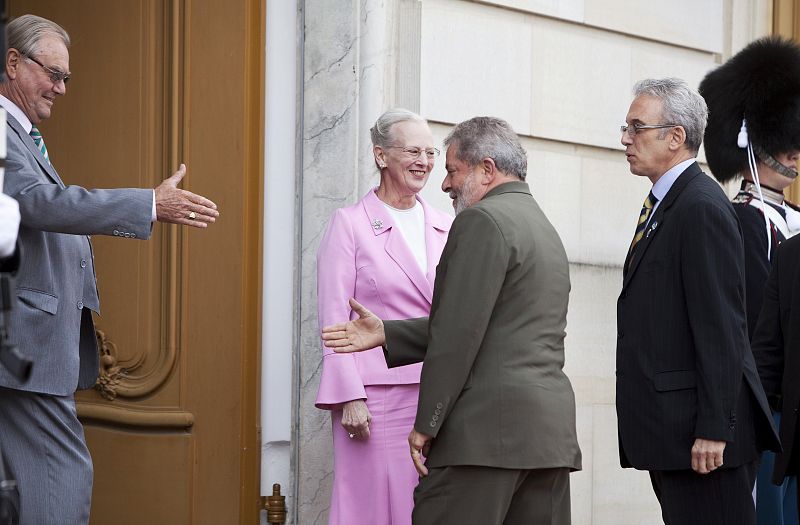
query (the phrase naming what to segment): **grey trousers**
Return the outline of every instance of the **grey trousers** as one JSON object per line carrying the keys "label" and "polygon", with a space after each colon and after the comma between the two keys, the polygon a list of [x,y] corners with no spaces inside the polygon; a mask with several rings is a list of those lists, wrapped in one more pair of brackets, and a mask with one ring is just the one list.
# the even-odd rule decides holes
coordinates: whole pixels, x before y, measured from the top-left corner
{"label": "grey trousers", "polygon": [[569,468],[519,470],[476,466],[450,466],[429,469],[429,475],[421,479],[415,491],[414,498],[415,503],[412,520],[414,525],[567,525],[571,523],[570,506]]}
{"label": "grey trousers", "polygon": [[0,387],[0,449],[7,465],[17,482],[20,495],[20,525],[83,525],[88,524],[91,500],[93,469],[90,455],[85,443],[83,428],[77,418],[73,396],[54,396],[11,389]]}

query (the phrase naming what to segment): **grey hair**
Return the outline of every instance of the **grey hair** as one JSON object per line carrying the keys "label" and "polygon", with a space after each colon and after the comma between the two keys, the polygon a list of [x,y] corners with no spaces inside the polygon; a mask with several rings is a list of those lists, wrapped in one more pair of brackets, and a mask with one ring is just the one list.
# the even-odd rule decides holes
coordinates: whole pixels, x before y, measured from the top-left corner
{"label": "grey hair", "polygon": [[474,117],[455,126],[443,142],[446,147],[453,145],[457,147],[456,157],[471,167],[478,165],[484,158],[492,158],[498,169],[506,174],[515,176],[524,181],[527,173],[527,154],[520,141],[518,136],[507,122],[501,119],[493,117]]}
{"label": "grey hair", "polygon": [[393,125],[403,122],[410,121],[426,123],[428,122],[419,115],[406,109],[400,108],[393,108],[384,112],[377,120],[375,124],[370,130],[371,138],[373,145],[384,148],[388,147],[393,139],[391,130]]}
{"label": "grey hair", "polygon": [[684,128],[686,135],[685,144],[690,151],[696,154],[702,142],[707,122],[708,110],[706,103],[702,96],[688,85],[684,80],[677,78],[666,78],[662,79],[647,79],[637,82],[633,89],[634,97],[645,95],[652,96],[662,101],[663,105],[662,118],[664,122],[646,124],[657,124],[666,123],[679,125]]}
{"label": "grey hair", "polygon": [[66,47],[70,47],[70,38],[67,32],[59,25],[47,19],[35,15],[27,14],[17,17],[8,24],[6,30],[8,47],[17,49],[22,54],[26,56],[34,56],[39,51],[38,44],[42,37],[49,36],[54,36],[60,39]]}

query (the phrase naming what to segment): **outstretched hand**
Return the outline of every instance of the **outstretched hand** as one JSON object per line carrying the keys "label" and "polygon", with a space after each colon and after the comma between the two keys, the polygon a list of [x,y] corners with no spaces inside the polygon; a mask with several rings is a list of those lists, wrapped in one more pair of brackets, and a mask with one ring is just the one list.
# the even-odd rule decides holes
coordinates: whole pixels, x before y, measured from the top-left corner
{"label": "outstretched hand", "polygon": [[186,166],[182,163],[179,168],[173,175],[166,179],[155,189],[156,211],[157,220],[161,222],[180,224],[201,228],[206,228],[210,223],[214,223],[219,214],[215,203],[201,196],[177,187],[186,173]]}
{"label": "outstretched hand", "polygon": [[385,343],[385,338],[383,321],[351,297],[349,301],[351,308],[360,316],[356,320],[324,327],[321,336],[326,347],[333,348],[335,352],[343,353],[358,352],[381,346]]}

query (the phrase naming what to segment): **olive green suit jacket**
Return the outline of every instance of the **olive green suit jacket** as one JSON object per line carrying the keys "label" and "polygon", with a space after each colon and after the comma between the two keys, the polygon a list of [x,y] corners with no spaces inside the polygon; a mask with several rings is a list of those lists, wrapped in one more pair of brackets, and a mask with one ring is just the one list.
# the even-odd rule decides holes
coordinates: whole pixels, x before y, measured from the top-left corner
{"label": "olive green suit jacket", "polygon": [[508,182],[493,189],[480,201],[456,216],[437,269],[430,317],[426,318],[385,322],[387,364],[392,367],[424,360],[415,429],[434,438],[427,460],[427,466],[472,465],[521,469],[560,468],[581,469],[581,455],[575,431],[575,401],[571,384],[563,371],[565,326],[570,287],[568,262],[561,240],[523,182]]}

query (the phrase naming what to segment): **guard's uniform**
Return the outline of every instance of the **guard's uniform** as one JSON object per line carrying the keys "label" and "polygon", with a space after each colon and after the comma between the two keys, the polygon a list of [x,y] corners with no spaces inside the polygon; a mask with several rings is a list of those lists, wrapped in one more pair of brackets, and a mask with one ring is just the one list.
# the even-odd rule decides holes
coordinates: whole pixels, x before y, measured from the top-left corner
{"label": "guard's uniform", "polygon": [[[746,300],[748,333],[751,341],[762,304],[764,291],[776,250],[781,242],[800,232],[800,208],[784,199],[783,193],[761,185],[769,226],[770,244],[767,240],[767,231],[762,204],[755,186],[752,182],[743,179],[740,191],[732,200],[733,206],[739,218],[743,234],[745,257]],[[784,523],[797,515],[795,494],[797,479],[789,475],[780,488],[770,484],[776,455],[766,450],[762,455],[761,466],[758,475],[757,503],[758,523]],[[767,395],[776,424],[780,425],[781,407],[780,397]],[[768,245],[771,256],[767,257]]]}
{"label": "guard's uniform", "polygon": [[[792,153],[800,150],[800,44],[776,36],[759,39],[749,44],[719,67],[709,72],[700,83],[699,91],[707,103],[708,118],[703,141],[707,162],[714,177],[723,184],[743,176],[757,178],[756,169],[764,174],[773,172],[791,181],[797,177],[798,162],[792,158]],[[784,201],[783,193],[762,185],[763,205],[754,183],[745,180],[733,202],[743,232],[746,278],[746,309],[749,338],[753,339],[764,296],[764,290],[779,244],[800,230],[800,217],[798,208]],[[764,451],[757,480],[756,509],[758,525],[798,525],[796,477],[788,476],[780,487],[771,483],[776,454]],[[772,392],[767,392],[776,424],[780,425],[780,389],[771,388]],[[785,425],[795,423],[787,417]],[[782,154],[791,154],[785,159]]]}
{"label": "guard's uniform", "polygon": [[[767,230],[761,203],[755,185],[749,181],[743,179],[740,192],[732,199],[733,206],[739,218],[743,234],[745,254],[747,320],[749,336],[752,337],[761,307],[764,289],[777,246],[782,242],[800,231],[800,207],[785,200],[782,193],[762,185],[761,187],[769,218],[771,243],[767,239]],[[770,256],[767,257],[768,244],[770,248]]]}

